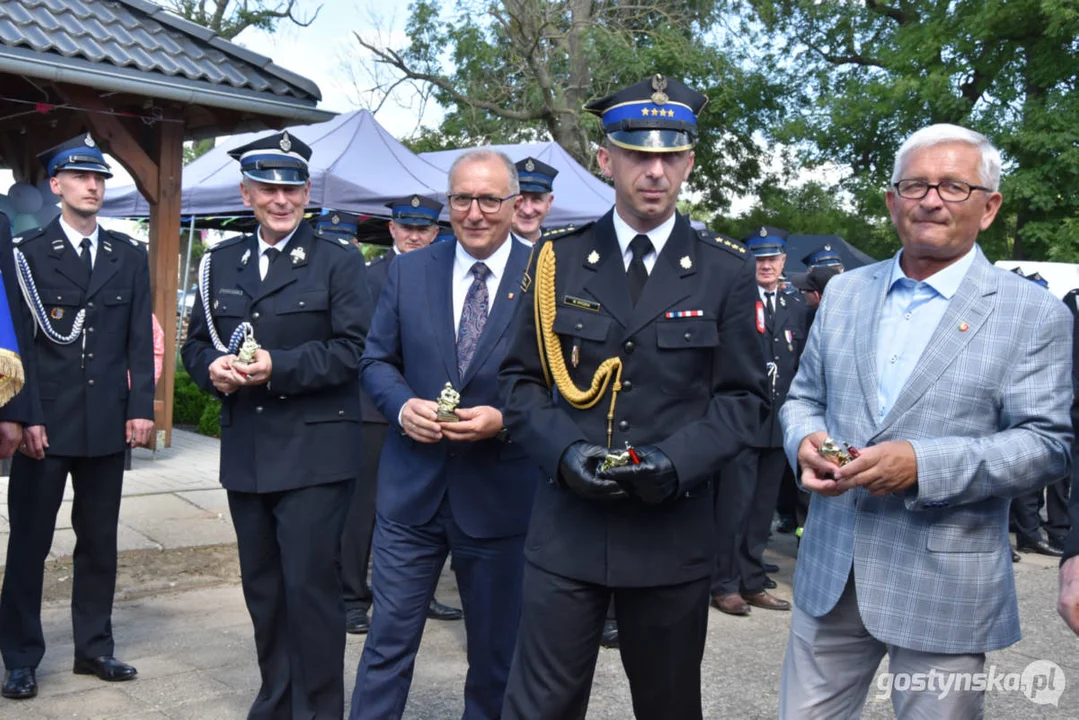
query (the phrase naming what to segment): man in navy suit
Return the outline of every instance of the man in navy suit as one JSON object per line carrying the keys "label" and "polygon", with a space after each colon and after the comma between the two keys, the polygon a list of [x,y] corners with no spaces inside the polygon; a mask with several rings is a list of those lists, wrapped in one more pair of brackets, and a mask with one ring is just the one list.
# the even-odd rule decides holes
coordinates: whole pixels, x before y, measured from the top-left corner
{"label": "man in navy suit", "polygon": [[[520,615],[524,539],[539,471],[504,431],[496,374],[512,337],[509,331],[520,308],[520,290],[529,252],[525,245],[508,240],[519,191],[517,173],[511,161],[500,153],[480,150],[463,154],[450,169],[449,205],[457,242],[439,243],[398,257],[392,262],[373,320],[361,366],[363,386],[391,425],[380,459],[376,525],[372,550],[374,615],[357,674],[350,719],[402,717],[427,610],[447,553],[451,551],[465,615],[469,668],[465,686],[465,718],[499,718]],[[436,400],[448,382],[460,396],[456,422],[439,422]]]}

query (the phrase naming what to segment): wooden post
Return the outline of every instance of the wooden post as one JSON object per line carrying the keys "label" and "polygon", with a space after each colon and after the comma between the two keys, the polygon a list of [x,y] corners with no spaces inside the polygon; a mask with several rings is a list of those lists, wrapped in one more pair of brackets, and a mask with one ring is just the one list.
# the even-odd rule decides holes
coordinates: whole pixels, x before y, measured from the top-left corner
{"label": "wooden post", "polygon": [[184,124],[177,122],[161,122],[155,127],[154,160],[157,166],[157,202],[150,205],[150,265],[153,282],[153,309],[165,332],[165,352],[162,372],[156,388],[155,405],[162,410],[155,418],[156,429],[165,431],[165,446],[171,446],[172,415],[176,352],[176,322],[180,240],[181,184]]}

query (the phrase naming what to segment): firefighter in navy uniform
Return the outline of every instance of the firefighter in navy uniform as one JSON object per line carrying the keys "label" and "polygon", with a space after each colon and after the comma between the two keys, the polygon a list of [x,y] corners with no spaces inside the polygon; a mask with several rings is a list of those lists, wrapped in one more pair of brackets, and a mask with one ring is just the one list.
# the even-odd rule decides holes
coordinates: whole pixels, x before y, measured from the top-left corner
{"label": "firefighter in navy uniform", "polygon": [[[183,352],[184,365],[198,386],[222,398],[220,480],[226,490],[237,537],[243,592],[252,619],[262,683],[248,716],[253,719],[295,717],[339,720],[343,713],[344,608],[338,567],[341,533],[356,479],[362,474],[358,369],[371,312],[363,258],[346,238],[319,237],[302,217],[311,191],[307,164],[311,149],[285,132],[262,138],[229,152],[242,166],[241,193],[260,224],[255,234],[222,242],[206,253],[200,271],[200,288]],[[249,351],[251,336],[261,346],[248,364],[237,353]]]}
{"label": "firefighter in navy uniform", "polygon": [[800,297],[782,292],[779,280],[786,258],[784,240],[762,227],[758,235],[747,242],[747,247],[755,259],[758,290],[752,301],[756,316],[757,362],[767,371],[771,411],[757,435],[719,475],[716,497],[716,512],[720,533],[716,547],[716,570],[712,585],[712,604],[727,614],[748,615],[750,606],[775,610],[790,610],[790,603],[767,592],[776,585],[767,575],[763,555],[787,462],[782,447],[782,429],[778,413],[796,372],[806,333],[806,307]]}
{"label": "firefighter in navy uniform", "polygon": [[92,137],[83,135],[39,155],[47,170],[52,191],[61,196],[61,215],[49,225],[21,239],[16,247],[25,261],[23,278],[38,328],[34,342],[39,381],[30,387],[34,421],[24,430],[23,447],[13,460],[8,496],[10,532],[5,577],[0,602],[0,647],[7,671],[2,694],[10,698],[32,698],[38,691],[34,672],[45,651],[40,616],[44,562],[51,546],[56,517],[69,473],[74,489],[72,524],[77,540],[73,561],[72,612],[75,674],[93,674],[106,681],[131,680],[136,669],[115,659],[111,615],[117,568],[117,529],[126,447],[148,444],[153,432],[154,367],[148,258],[140,242],[102,228],[96,222],[110,170]]}
{"label": "firefighter in navy uniform", "polygon": [[714,562],[715,528],[711,478],[757,433],[767,399],[752,310],[756,294],[753,268],[740,244],[702,238],[675,209],[680,188],[692,169],[697,115],[708,99],[677,81],[657,76],[585,106],[601,117],[608,141],[598,152],[599,165],[615,184],[616,207],[597,222],[552,238],[538,247],[526,300],[534,311],[525,313],[500,374],[508,435],[531,455],[549,479],[537,491],[525,551],[523,616],[501,716],[507,720],[584,718],[609,598],[614,597],[622,661],[629,680],[635,716],[641,720],[701,718],[700,667],[706,634],[709,584]]}
{"label": "firefighter in navy uniform", "polygon": [[515,211],[512,227],[513,237],[526,244],[532,245],[540,241],[545,234],[543,224],[551,209],[554,200],[553,181],[560,171],[532,157],[527,157],[514,164],[518,172],[521,201]]}

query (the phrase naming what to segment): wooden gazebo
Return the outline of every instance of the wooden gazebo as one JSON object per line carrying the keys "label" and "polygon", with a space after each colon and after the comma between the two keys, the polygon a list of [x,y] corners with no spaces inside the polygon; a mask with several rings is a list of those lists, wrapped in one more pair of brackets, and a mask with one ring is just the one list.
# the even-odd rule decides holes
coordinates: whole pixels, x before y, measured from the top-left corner
{"label": "wooden gazebo", "polygon": [[0,4],[0,167],[10,167],[17,181],[36,183],[45,177],[35,155],[81,132],[90,131],[105,151],[125,167],[151,206],[149,248],[155,312],[166,333],[165,365],[157,389],[157,428],[166,430],[166,443],[171,442],[172,396],[176,349],[176,303],[179,265],[182,146],[184,140],[321,122],[334,115],[316,108],[321,96],[316,84],[145,0],[16,0]]}

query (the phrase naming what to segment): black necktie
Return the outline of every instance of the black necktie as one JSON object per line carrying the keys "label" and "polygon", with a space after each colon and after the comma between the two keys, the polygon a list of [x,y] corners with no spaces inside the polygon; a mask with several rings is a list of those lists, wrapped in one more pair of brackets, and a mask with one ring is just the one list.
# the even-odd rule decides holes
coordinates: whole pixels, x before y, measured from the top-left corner
{"label": "black necktie", "polygon": [[635,307],[648,278],[648,273],[644,263],[644,258],[653,248],[652,244],[647,235],[638,234],[631,241],[629,246],[632,254],[632,258],[627,270],[628,283],[631,300]]}
{"label": "black necktie", "polygon": [[81,249],[80,254],[80,258],[87,269],[88,273],[92,273],[92,269],[93,265],[91,251],[91,240],[88,238],[83,238],[80,244]]}
{"label": "black necktie", "polygon": [[266,275],[268,275],[271,268],[277,258],[280,254],[280,250],[276,248],[271,247],[266,249],[264,253],[268,260],[267,267]]}
{"label": "black necktie", "polygon": [[774,304],[774,292],[765,292],[766,300],[767,312],[769,317],[774,316],[775,309]]}

